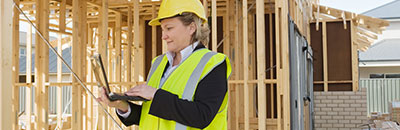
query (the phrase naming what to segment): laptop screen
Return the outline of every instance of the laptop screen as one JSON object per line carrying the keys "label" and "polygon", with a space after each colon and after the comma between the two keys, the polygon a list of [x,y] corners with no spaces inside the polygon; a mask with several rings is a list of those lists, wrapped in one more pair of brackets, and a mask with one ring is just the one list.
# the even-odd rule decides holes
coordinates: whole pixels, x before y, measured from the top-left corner
{"label": "laptop screen", "polygon": [[109,87],[109,86],[106,75],[104,67],[102,62],[101,55],[99,54],[94,54],[91,58],[92,69],[94,73],[96,80],[98,86],[100,87],[104,87],[106,88],[106,92],[108,95],[111,91]]}

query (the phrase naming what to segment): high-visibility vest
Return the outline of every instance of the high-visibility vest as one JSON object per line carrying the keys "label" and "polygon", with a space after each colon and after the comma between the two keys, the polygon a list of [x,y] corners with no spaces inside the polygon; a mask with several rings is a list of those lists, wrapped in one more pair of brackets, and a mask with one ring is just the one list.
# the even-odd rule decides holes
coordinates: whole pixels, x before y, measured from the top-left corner
{"label": "high-visibility vest", "polygon": [[[214,52],[204,48],[195,51],[185,60],[162,82],[161,81],[162,76],[166,66],[168,62],[168,60],[165,54],[157,57],[153,59],[151,68],[148,76],[147,85],[155,88],[159,88],[167,91],[179,96],[180,99],[185,99],[193,102],[194,93],[199,82],[210,72],[216,67],[225,61],[227,65],[227,80],[231,73],[231,67],[229,59],[223,54]],[[172,120],[166,120],[149,114],[149,111],[152,101],[147,101],[142,104],[142,110],[139,125],[139,130],[193,130],[198,129],[191,127],[183,125]],[[228,94],[226,93],[223,101],[218,112],[212,121],[205,129],[208,130],[227,130],[227,116]]]}

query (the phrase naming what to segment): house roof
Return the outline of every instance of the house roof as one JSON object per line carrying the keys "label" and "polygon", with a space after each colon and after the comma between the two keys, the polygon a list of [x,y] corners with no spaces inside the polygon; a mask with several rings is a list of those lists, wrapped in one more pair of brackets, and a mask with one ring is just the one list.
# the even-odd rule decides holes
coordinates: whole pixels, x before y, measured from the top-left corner
{"label": "house roof", "polygon": [[359,53],[359,61],[400,61],[400,51],[398,50],[400,47],[400,39],[386,39],[372,45],[367,51]]}
{"label": "house roof", "polygon": [[400,0],[395,0],[386,4],[375,8],[370,10],[363,13],[362,14],[373,17],[384,19],[400,19]]}
{"label": "house roof", "polygon": [[[50,49],[49,52],[49,73],[57,73],[57,57]],[[24,56],[20,56],[19,59],[19,73],[21,74],[25,74],[26,72],[26,55]],[[67,63],[67,64],[71,65],[71,47],[70,47],[63,49],[62,55],[65,60]],[[25,32],[20,31],[19,36],[20,45],[21,45],[25,46],[27,42],[27,33]],[[35,62],[35,51],[34,53],[35,37],[36,35],[33,34],[32,37],[32,48],[33,46],[32,52],[33,50],[32,59],[32,69],[31,67],[32,72],[34,72]],[[62,66],[62,73],[70,73],[69,71],[63,63]],[[57,38],[55,37],[51,37],[51,36],[49,37],[50,41],[57,40]]]}
{"label": "house roof", "polygon": [[[24,32],[20,31],[19,35],[19,39],[20,45],[26,45],[27,41],[27,32]],[[32,35],[32,44],[34,47],[36,40],[35,36],[36,36],[34,32]],[[58,39],[55,37],[50,36],[49,38],[49,42],[56,40]]]}
{"label": "house roof", "polygon": [[[50,49],[49,52],[49,73],[57,73],[57,57]],[[67,63],[67,64],[71,66],[71,47],[69,47],[64,49],[63,49],[62,53],[62,57],[64,58]],[[25,74],[26,72],[26,56],[20,56],[19,61],[19,73],[21,74]],[[35,54],[32,54],[32,67],[31,69],[33,74],[34,71],[35,63]],[[70,73],[70,72],[64,64],[62,62],[62,73]]]}

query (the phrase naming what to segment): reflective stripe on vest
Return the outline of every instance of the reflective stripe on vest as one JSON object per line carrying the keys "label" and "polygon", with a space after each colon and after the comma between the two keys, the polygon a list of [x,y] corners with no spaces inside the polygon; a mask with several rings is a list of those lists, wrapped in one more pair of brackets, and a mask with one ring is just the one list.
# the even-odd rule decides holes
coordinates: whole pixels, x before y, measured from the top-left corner
{"label": "reflective stripe on vest", "polygon": [[[182,96],[182,99],[187,99],[188,101],[192,101],[193,98],[192,98],[198,82],[199,82],[200,78],[200,77],[205,66],[211,58],[213,56],[217,54],[216,52],[207,52],[202,58],[199,63],[194,70],[189,79],[189,80],[186,85]],[[176,125],[175,130],[186,130],[187,126],[181,124],[177,122],[176,121]]]}
{"label": "reflective stripe on vest", "polygon": [[149,81],[150,78],[153,74],[161,62],[165,54],[162,55],[157,57],[154,62],[153,62],[149,73],[147,78]]}
{"label": "reflective stripe on vest", "polygon": [[[187,59],[183,61],[162,81],[161,79],[168,64],[168,60],[165,54],[157,57],[152,60],[152,65],[147,78],[147,84],[152,87],[162,89],[176,95],[181,99],[185,99],[189,101],[193,101],[193,96],[195,93],[198,83],[212,71],[216,67],[225,61],[227,65],[227,79],[231,73],[231,68],[229,59],[223,54],[212,52],[207,49],[199,49],[192,53]],[[178,130],[182,129],[187,130],[198,130],[198,129],[180,124],[172,120],[168,120],[157,117],[148,113],[151,106],[152,101],[148,101],[143,103],[142,111],[141,115],[139,128],[145,130],[149,129],[162,130],[167,130],[174,129]],[[228,95],[227,92],[219,110],[213,120],[205,129],[210,130],[226,130],[227,122],[227,105]]]}

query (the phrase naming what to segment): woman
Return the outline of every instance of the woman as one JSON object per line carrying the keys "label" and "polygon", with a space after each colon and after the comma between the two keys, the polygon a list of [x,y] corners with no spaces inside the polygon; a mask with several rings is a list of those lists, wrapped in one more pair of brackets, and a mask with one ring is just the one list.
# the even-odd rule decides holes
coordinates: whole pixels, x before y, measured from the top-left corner
{"label": "woman", "polygon": [[137,124],[141,130],[154,130],[158,129],[163,130],[180,129],[209,129],[222,130],[227,129],[227,103],[228,99],[227,92],[227,81],[231,72],[231,68],[229,60],[224,54],[212,52],[204,47],[208,44],[209,35],[209,31],[203,7],[199,0],[163,0],[161,4],[158,17],[150,21],[149,25],[156,26],[161,24],[162,32],[162,38],[167,44],[168,52],[153,59],[151,68],[147,80],[147,84],[138,85],[124,93],[130,96],[140,96],[149,100],[140,105],[124,101],[109,101],[103,89],[101,97],[97,100],[117,109],[117,114],[122,122],[127,126]]}

